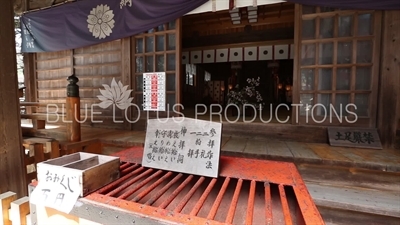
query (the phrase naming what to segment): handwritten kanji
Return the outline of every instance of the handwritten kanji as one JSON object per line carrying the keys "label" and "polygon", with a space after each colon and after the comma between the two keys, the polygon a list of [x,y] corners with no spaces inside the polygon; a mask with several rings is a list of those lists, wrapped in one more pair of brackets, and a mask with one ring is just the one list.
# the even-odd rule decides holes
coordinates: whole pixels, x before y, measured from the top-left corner
{"label": "handwritten kanji", "polygon": [[178,147],[181,149],[183,149],[185,146],[185,141],[180,140]]}
{"label": "handwritten kanji", "polygon": [[209,140],[208,144],[206,145],[209,146],[211,148],[215,147],[214,146],[214,140]]}
{"label": "handwritten kanji", "polygon": [[200,156],[202,158],[206,158],[205,154],[205,150],[202,150]]}
{"label": "handwritten kanji", "polygon": [[187,131],[186,127],[182,127],[181,130],[182,137],[183,135],[184,137]]}
{"label": "handwritten kanji", "polygon": [[188,157],[191,158],[193,157],[194,151],[193,149],[189,149],[188,153]]}
{"label": "handwritten kanji", "polygon": [[63,201],[65,194],[63,193],[58,193],[54,202],[54,203],[58,203],[56,202],[59,201],[59,205],[61,205]]}
{"label": "handwritten kanji", "polygon": [[178,139],[179,137],[179,133],[180,132],[176,131],[174,133],[174,139]]}
{"label": "handwritten kanji", "polygon": [[48,196],[48,192],[51,192],[50,189],[42,189],[42,193],[45,197],[45,201],[46,200]]}
{"label": "handwritten kanji", "polygon": [[178,163],[182,163],[183,165],[184,155],[179,154],[178,157],[177,161]]}
{"label": "handwritten kanji", "polygon": [[215,129],[213,127],[210,131],[210,136],[213,137],[214,137],[214,136],[216,133]]}
{"label": "handwritten kanji", "polygon": [[167,134],[168,139],[169,138],[173,138],[174,132],[171,130],[169,130]]}
{"label": "handwritten kanji", "polygon": [[201,145],[201,139],[199,138],[197,138],[195,142],[195,145]]}
{"label": "handwritten kanji", "polygon": [[212,159],[213,157],[213,152],[211,150],[207,152],[207,154],[206,158]]}
{"label": "handwritten kanji", "polygon": [[152,153],[157,153],[158,151],[158,147],[153,147],[152,149]]}

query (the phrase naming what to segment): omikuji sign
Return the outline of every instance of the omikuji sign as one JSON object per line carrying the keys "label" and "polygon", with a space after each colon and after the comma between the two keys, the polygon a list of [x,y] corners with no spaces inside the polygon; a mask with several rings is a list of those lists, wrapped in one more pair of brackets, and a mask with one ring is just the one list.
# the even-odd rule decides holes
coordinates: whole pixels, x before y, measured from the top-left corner
{"label": "omikuji sign", "polygon": [[165,111],[166,97],[166,77],[165,72],[160,72],[158,73],[144,73],[143,76],[143,109],[147,111]]}
{"label": "omikuji sign", "polygon": [[222,124],[220,123],[199,120],[186,118],[169,118],[167,119],[152,119],[148,120],[142,165],[148,167],[199,175],[211,177],[217,177],[218,173],[220,153],[221,135]]}
{"label": "omikuji sign", "polygon": [[75,174],[73,170],[69,170],[65,168],[48,167],[52,169],[46,169],[43,171],[38,172],[38,185],[32,193],[30,199],[31,203],[45,206],[56,209],[65,213],[69,213],[72,209],[80,195],[81,174],[77,173]]}

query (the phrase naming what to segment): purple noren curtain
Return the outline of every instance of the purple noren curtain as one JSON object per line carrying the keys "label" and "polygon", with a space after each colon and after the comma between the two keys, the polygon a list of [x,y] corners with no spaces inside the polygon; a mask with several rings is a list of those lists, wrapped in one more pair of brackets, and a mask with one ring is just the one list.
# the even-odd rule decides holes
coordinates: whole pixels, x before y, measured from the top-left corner
{"label": "purple noren curtain", "polygon": [[57,51],[77,48],[110,41],[134,35],[140,33],[168,22],[173,21],[205,3],[209,0],[82,0],[47,9],[24,14],[21,18],[22,40],[22,52],[31,52]]}

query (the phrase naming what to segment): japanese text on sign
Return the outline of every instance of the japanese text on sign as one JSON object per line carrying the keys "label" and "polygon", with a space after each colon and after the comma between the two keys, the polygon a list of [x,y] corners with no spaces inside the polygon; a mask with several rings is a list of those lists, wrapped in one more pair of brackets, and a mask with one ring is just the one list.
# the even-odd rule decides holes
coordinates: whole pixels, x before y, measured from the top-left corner
{"label": "japanese text on sign", "polygon": [[382,145],[381,145],[379,136],[376,129],[369,128],[335,127],[329,127],[328,130],[329,141],[330,145],[335,146],[352,147],[363,148],[382,149]]}
{"label": "japanese text on sign", "polygon": [[142,164],[145,166],[156,168],[207,176],[213,177],[217,177],[220,152],[221,128],[221,124],[212,122],[184,118],[183,122],[176,122],[172,119],[168,119],[168,121],[161,124],[158,120],[149,120],[147,128],[145,146]]}
{"label": "japanese text on sign", "polygon": [[348,141],[352,143],[363,143],[370,144],[374,142],[374,138],[371,132],[361,132],[357,131],[349,132],[340,132],[338,131],[336,135],[335,141],[336,140],[341,140]]}
{"label": "japanese text on sign", "polygon": [[166,77],[165,72],[161,72],[157,73],[144,73],[143,76],[143,109],[149,111],[165,111],[166,96],[165,89],[166,80],[165,75]]}
{"label": "japanese text on sign", "polygon": [[81,192],[80,187],[80,177],[79,173],[74,173],[69,170],[63,170],[54,168],[50,166],[48,169],[45,169],[38,173],[38,184],[33,192],[32,192],[30,201],[34,204],[43,205],[67,213],[71,211]]}

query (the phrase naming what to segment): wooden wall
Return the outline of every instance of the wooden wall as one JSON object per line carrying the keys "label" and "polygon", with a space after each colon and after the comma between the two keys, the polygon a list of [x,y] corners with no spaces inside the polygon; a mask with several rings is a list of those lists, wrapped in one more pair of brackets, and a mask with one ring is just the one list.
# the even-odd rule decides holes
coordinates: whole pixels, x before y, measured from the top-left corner
{"label": "wooden wall", "polygon": [[37,100],[44,103],[65,103],[66,93],[66,87],[68,83],[66,79],[73,73],[72,51],[67,49],[66,51],[56,52],[52,52],[40,53],[36,54],[37,93]]}
{"label": "wooden wall", "polygon": [[[67,77],[74,74],[79,78],[78,84],[80,88],[81,108],[81,120],[88,119],[82,124],[97,127],[104,127],[121,128],[120,123],[113,123],[113,107],[111,106],[105,109],[100,108],[97,104],[101,102],[97,96],[101,94],[99,89],[104,89],[103,85],[105,84],[110,86],[113,79],[117,82],[121,81],[122,56],[121,51],[122,47],[121,40],[109,42],[77,49],[57,52],[36,53],[37,97],[37,101],[45,103],[65,103],[67,82]],[[117,108],[115,110],[115,121],[122,121],[122,111]],[[48,112],[54,112],[56,108],[49,108]],[[64,111],[60,108],[57,112],[62,114]],[[45,107],[39,110],[43,112],[47,110]],[[103,121],[103,123],[98,123],[95,121]],[[129,89],[131,84],[122,84],[129,85]],[[90,118],[93,114],[93,119]]]}

